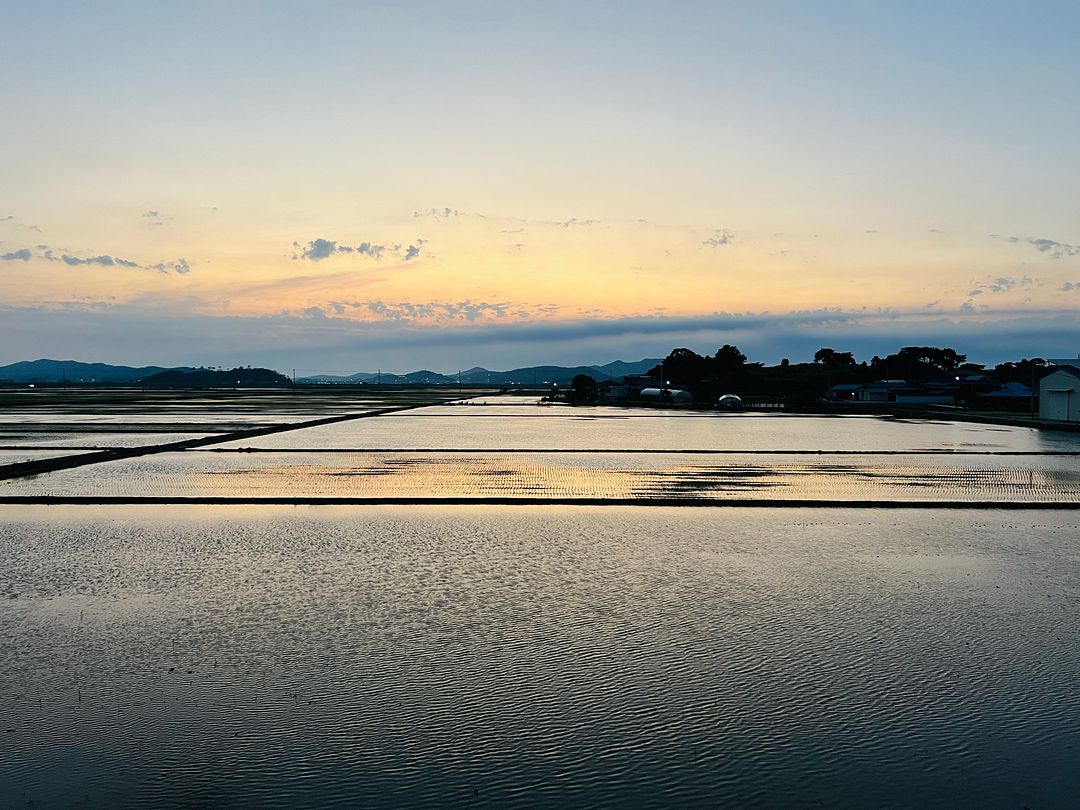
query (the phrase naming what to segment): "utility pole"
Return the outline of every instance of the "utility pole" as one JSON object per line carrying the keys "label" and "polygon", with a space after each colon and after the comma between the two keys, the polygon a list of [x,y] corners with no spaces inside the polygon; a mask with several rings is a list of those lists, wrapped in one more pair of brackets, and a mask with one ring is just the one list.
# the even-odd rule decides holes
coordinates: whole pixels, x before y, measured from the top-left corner
{"label": "utility pole", "polygon": [[1030,362],[1031,370],[1031,394],[1030,398],[1031,414],[1033,421],[1036,417],[1036,404],[1035,406],[1036,390],[1035,367],[1034,362]]}

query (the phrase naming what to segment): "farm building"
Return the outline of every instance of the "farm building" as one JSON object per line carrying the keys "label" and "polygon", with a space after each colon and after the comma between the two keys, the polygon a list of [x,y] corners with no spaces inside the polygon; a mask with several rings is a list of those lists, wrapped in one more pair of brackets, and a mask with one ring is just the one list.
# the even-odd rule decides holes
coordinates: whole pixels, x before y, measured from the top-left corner
{"label": "farm building", "polygon": [[1062,366],[1039,382],[1039,414],[1042,419],[1066,421],[1080,421],[1080,366]]}

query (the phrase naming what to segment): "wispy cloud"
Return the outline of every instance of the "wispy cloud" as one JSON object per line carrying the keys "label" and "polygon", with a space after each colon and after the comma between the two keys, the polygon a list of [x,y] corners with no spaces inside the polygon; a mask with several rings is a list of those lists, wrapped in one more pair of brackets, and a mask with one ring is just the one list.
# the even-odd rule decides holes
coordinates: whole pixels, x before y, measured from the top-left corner
{"label": "wispy cloud", "polygon": [[1064,256],[1069,256],[1080,255],[1080,247],[1043,238],[1028,240],[1038,251],[1049,254],[1051,258],[1058,259]]}
{"label": "wispy cloud", "polygon": [[36,225],[23,223],[19,221],[19,218],[11,214],[0,217],[0,223],[9,223],[9,227],[11,227],[18,231],[30,231],[36,233],[41,233],[41,229]]}
{"label": "wispy cloud", "polygon": [[32,259],[61,263],[70,267],[93,266],[109,268],[111,267],[154,270],[163,273],[187,274],[192,267],[186,258],[181,258],[174,261],[145,264],[116,256],[105,254],[82,257],[66,251],[55,250],[46,245],[37,245],[35,250],[24,248],[0,255],[0,261],[17,261],[28,262]]}
{"label": "wispy cloud", "polygon": [[991,233],[991,238],[1014,244],[1026,244],[1030,245],[1040,252],[1052,259],[1080,255],[1080,246],[1061,242],[1045,238],[1006,236]]}
{"label": "wispy cloud", "polygon": [[430,217],[445,219],[459,216],[459,211],[448,207],[442,208],[431,208],[424,210],[418,210],[413,213],[413,218]]}
{"label": "wispy cloud", "polygon": [[160,211],[151,209],[145,212],[140,216],[151,226],[158,227],[166,225],[173,220],[171,216]]}
{"label": "wispy cloud", "polygon": [[422,247],[428,240],[421,238],[406,246],[399,244],[387,245],[366,241],[355,244],[347,244],[323,238],[317,238],[304,244],[293,242],[294,253],[292,258],[296,260],[321,261],[336,255],[344,255],[351,254],[369,257],[379,261],[386,252],[406,262],[419,257]]}
{"label": "wispy cloud", "polygon": [[734,236],[732,232],[725,229],[714,229],[713,235],[702,242],[703,245],[714,248],[718,248],[732,243]]}
{"label": "wispy cloud", "polygon": [[333,301],[322,307],[317,307],[320,317],[331,315],[343,316],[360,315],[363,320],[375,320],[401,323],[410,322],[424,324],[446,324],[454,322],[471,322],[555,315],[558,310],[558,306],[548,305],[534,306],[501,302],[489,302],[466,300],[455,302],[387,302],[380,300],[365,301]]}
{"label": "wispy cloud", "polygon": [[1028,288],[1033,286],[1037,283],[1036,279],[1030,276],[1017,277],[999,276],[981,280],[972,281],[973,288],[968,292],[969,296],[979,295],[983,292],[998,293],[1006,293],[1019,288]]}
{"label": "wispy cloud", "polygon": [[153,269],[163,273],[167,273],[186,274],[190,272],[191,268],[190,263],[184,257],[172,262],[166,262],[149,265],[149,269]]}
{"label": "wispy cloud", "polygon": [[[58,260],[70,266],[95,265],[106,267],[118,266],[121,267],[136,268],[141,266],[136,262],[118,257],[106,255],[101,255],[84,258],[65,253],[60,256]],[[51,254],[46,257],[52,261],[57,260]]]}

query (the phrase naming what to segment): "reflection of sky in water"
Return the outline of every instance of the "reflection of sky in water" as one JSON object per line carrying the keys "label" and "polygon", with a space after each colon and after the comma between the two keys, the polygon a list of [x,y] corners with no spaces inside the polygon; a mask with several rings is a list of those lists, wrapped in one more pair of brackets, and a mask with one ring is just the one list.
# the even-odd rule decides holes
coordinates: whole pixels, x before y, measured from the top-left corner
{"label": "reflection of sky in water", "polygon": [[0,448],[0,465],[18,463],[41,459],[59,457],[79,454],[80,451],[54,450],[17,450]]}
{"label": "reflection of sky in water", "polygon": [[958,450],[1063,451],[1080,452],[1080,434],[971,423],[895,419],[884,417],[812,416],[675,412],[657,410],[525,405],[493,407],[458,405],[435,407],[293,431],[221,445],[265,449],[580,449],[613,450],[839,450],[878,451],[944,449]]}
{"label": "reflection of sky in water", "polygon": [[169,433],[134,431],[120,433],[94,430],[92,431],[66,432],[43,431],[39,432],[0,432],[0,447],[24,446],[43,447],[51,446],[68,448],[91,447],[135,447],[150,446],[182,441],[209,435],[205,433]]}
{"label": "reflection of sky in water", "polygon": [[1080,502],[1080,456],[895,455],[626,453],[285,453],[193,452],[161,454],[92,465],[28,478],[0,481],[0,495],[131,497],[530,498],[662,498],[830,500],[1005,502]]}
{"label": "reflection of sky in water", "polygon": [[1080,790],[1075,754],[1080,741],[1080,581],[1075,563],[1076,513],[957,511],[485,507],[3,507],[0,511],[0,655],[4,753],[0,760],[0,805],[162,806],[277,804],[472,807],[775,806],[800,805],[905,806],[1053,807]]}

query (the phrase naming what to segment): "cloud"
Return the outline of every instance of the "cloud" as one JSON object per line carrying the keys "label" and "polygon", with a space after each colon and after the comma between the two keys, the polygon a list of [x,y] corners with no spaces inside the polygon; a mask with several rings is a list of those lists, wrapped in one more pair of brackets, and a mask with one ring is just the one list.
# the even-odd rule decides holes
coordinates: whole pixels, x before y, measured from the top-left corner
{"label": "cloud", "polygon": [[[309,242],[306,247],[301,250],[300,257],[314,261],[319,261],[329,257],[339,250],[336,241],[327,240],[322,238],[318,238]],[[294,247],[300,250],[300,245],[294,242]]]}
{"label": "cloud", "polygon": [[968,292],[969,296],[978,295],[985,291],[992,293],[1006,293],[1018,288],[1027,288],[1036,284],[1036,279],[1030,276],[1014,277],[998,276],[979,281],[972,281],[973,289]]}
{"label": "cloud", "polygon": [[1080,246],[1071,245],[1044,238],[1026,240],[1035,247],[1040,252],[1049,254],[1052,259],[1059,259],[1063,256],[1069,256],[1080,255]]}
{"label": "cloud", "polygon": [[29,262],[33,257],[50,262],[59,262],[71,267],[89,266],[130,268],[137,269],[150,269],[165,273],[187,274],[191,268],[190,264],[184,257],[175,261],[152,264],[142,264],[132,260],[105,254],[86,257],[80,257],[67,252],[62,252],[58,255],[53,249],[46,245],[35,245],[37,253],[27,247],[1,255],[0,260]]}
{"label": "cloud", "polygon": [[[724,343],[737,344],[753,361],[776,362],[782,357],[809,359],[822,344],[853,352],[859,360],[886,355],[905,345],[951,346],[980,362],[997,362],[1025,356],[1067,356],[1073,352],[1080,321],[1076,308],[998,312],[992,317],[982,312],[886,312],[828,310],[805,313],[724,313],[688,318],[641,315],[607,320],[581,316],[572,320],[520,321],[509,305],[506,320],[482,319],[421,326],[407,322],[362,322],[339,317],[307,317],[299,313],[249,317],[193,315],[188,311],[151,311],[126,305],[111,306],[102,311],[85,307],[11,307],[0,304],[1,360],[11,362],[31,356],[72,356],[133,364],[189,365],[204,362],[357,371],[357,357],[376,358],[384,370],[447,369],[476,365],[502,369],[542,363],[569,365],[603,362],[616,357],[658,357],[681,345],[708,354]],[[344,310],[356,303],[338,301]]]}
{"label": "cloud", "polygon": [[166,273],[186,274],[190,272],[191,268],[190,264],[186,258],[180,258],[173,262],[166,262],[149,265],[149,269],[155,270],[159,272]]}
{"label": "cloud", "polygon": [[95,265],[106,267],[119,266],[123,267],[136,268],[141,267],[138,263],[133,261],[107,255],[102,255],[86,258],[81,258],[68,254],[62,254],[59,260],[70,266]]}
{"label": "cloud", "polygon": [[733,240],[734,236],[732,232],[722,229],[714,229],[714,236],[703,241],[702,244],[709,247],[716,248],[730,244]]}
{"label": "cloud", "polygon": [[328,306],[337,314],[344,314],[346,309],[359,310],[375,316],[380,320],[392,322],[416,322],[430,324],[490,320],[494,321],[511,317],[516,318],[555,314],[550,305],[538,308],[520,304],[477,302],[470,300],[455,302],[405,302],[389,303],[379,300],[372,301],[334,302]]}
{"label": "cloud", "polygon": [[0,223],[11,223],[14,228],[19,231],[31,231],[37,233],[41,233],[41,229],[37,226],[32,224],[28,225],[21,223],[15,215],[6,215],[1,217],[0,218]]}
{"label": "cloud", "polygon": [[148,220],[148,224],[152,226],[162,226],[171,221],[172,217],[158,210],[149,210],[141,215],[142,218]]}
{"label": "cloud", "polygon": [[446,219],[459,216],[459,212],[455,209],[451,209],[448,207],[443,208],[431,208],[424,210],[418,210],[413,213],[413,218],[428,217],[432,217]]}
{"label": "cloud", "polygon": [[379,259],[385,250],[385,246],[368,242],[362,242],[355,248],[356,252],[363,255],[367,255],[375,259]]}
{"label": "cloud", "polygon": [[293,260],[321,261],[335,255],[357,254],[379,260],[388,252],[396,256],[404,262],[420,256],[421,246],[427,243],[427,239],[419,238],[407,246],[397,243],[389,246],[368,241],[361,242],[355,245],[346,244],[323,238],[317,238],[304,245],[298,242],[293,243],[294,251]]}
{"label": "cloud", "polygon": [[1076,282],[1065,282],[1060,286],[1059,290],[1063,292],[1069,292],[1076,291],[1080,292],[1080,281]]}
{"label": "cloud", "polygon": [[1038,251],[1055,260],[1065,257],[1080,255],[1080,246],[1061,242],[1045,238],[1009,236],[1003,236],[996,234],[991,234],[989,238],[1005,241],[1012,244],[1026,243],[1031,245]]}

